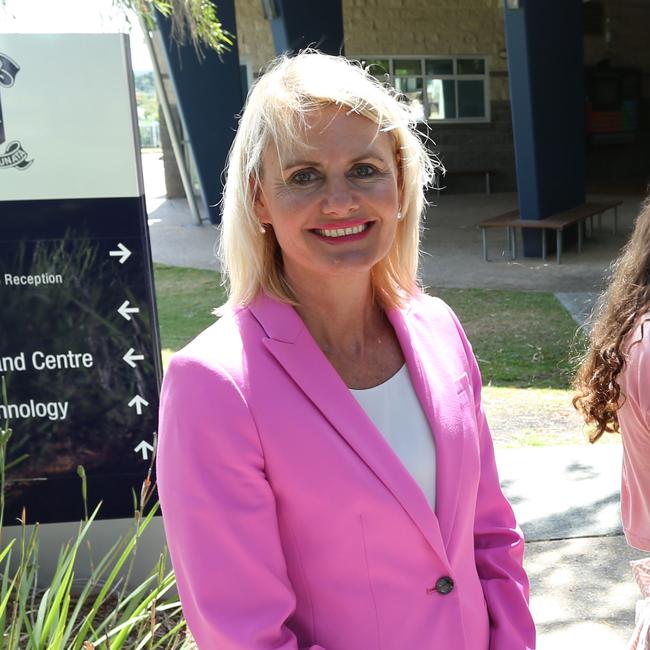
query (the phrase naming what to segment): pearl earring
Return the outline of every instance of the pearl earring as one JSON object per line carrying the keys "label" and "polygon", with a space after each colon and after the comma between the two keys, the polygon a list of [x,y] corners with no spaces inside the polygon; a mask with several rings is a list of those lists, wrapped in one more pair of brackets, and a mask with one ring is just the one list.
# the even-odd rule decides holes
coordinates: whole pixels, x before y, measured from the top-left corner
{"label": "pearl earring", "polygon": [[266,233],[266,229],[263,224],[260,224],[259,228],[259,232],[262,234],[264,234]]}
{"label": "pearl earring", "polygon": [[403,217],[401,210],[400,208],[397,213],[396,217],[398,221],[402,219]]}

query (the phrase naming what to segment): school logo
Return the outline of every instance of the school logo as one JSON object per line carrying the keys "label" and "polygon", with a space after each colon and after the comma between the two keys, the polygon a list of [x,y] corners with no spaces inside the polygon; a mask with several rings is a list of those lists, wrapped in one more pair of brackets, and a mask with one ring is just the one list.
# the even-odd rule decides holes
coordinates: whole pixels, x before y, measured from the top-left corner
{"label": "school logo", "polygon": [[[21,143],[17,139],[7,143],[4,153],[0,147],[0,169],[15,168],[21,170],[27,169],[32,164],[33,160],[28,159],[28,155],[22,147]],[[14,84],[18,72],[21,68],[11,58],[4,54],[0,53],[0,90],[4,88],[11,88]],[[1,98],[0,93],[0,146],[4,143],[6,139],[5,130],[5,122],[3,118]]]}

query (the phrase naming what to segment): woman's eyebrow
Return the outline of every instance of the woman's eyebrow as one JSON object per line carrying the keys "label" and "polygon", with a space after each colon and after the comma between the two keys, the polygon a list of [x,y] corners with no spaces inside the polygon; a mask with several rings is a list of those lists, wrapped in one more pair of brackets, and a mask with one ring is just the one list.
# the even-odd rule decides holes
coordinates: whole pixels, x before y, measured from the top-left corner
{"label": "woman's eyebrow", "polygon": [[374,149],[369,149],[361,155],[355,158],[350,162],[354,163],[362,160],[371,159],[375,159],[383,162],[387,162],[385,156],[380,152]]}
{"label": "woman's eyebrow", "polygon": [[[375,159],[385,163],[387,158],[378,151],[372,148],[349,160],[349,164],[353,164],[362,160]],[[298,167],[318,167],[322,166],[322,161],[306,160],[289,160],[283,167],[283,172]]]}
{"label": "woman's eyebrow", "polygon": [[283,167],[283,171],[287,171],[296,167],[317,167],[321,164],[317,161],[301,160],[293,160],[286,163]]}

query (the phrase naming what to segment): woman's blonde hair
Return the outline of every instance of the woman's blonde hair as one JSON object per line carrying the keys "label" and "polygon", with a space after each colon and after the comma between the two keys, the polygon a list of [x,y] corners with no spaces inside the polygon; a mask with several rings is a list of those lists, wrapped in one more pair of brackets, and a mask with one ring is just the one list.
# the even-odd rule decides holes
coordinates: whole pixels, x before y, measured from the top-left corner
{"label": "woman's blonde hair", "polygon": [[[650,197],[645,202],[637,219],[634,230],[621,255],[613,266],[612,279],[606,292],[601,296],[594,315],[589,348],[577,370],[574,385],[576,394],[572,402],[588,424],[594,424],[594,430],[590,437],[591,442],[595,442],[604,432],[614,432],[619,430],[618,411],[624,398],[621,393],[618,377],[624,367],[627,347],[626,337],[638,323],[640,318],[646,318],[650,303]],[[643,330],[648,328],[642,327],[642,335],[649,335]]]}
{"label": "woman's blonde hair", "polygon": [[379,132],[392,134],[401,170],[402,193],[401,205],[402,219],[399,223],[394,244],[387,256],[372,269],[373,291],[384,306],[400,306],[406,296],[418,293],[417,276],[421,217],[426,204],[424,192],[439,165],[428,151],[425,142],[416,130],[416,123],[408,107],[394,90],[385,87],[360,65],[341,57],[325,55],[313,50],[307,50],[293,57],[282,56],[273,61],[254,86],[249,94],[229,156],[222,205],[222,217],[219,256],[228,289],[228,301],[217,313],[223,312],[227,307],[245,306],[261,291],[284,302],[297,305],[297,299],[283,272],[281,252],[271,227],[263,234],[254,210],[254,200],[262,172],[262,157],[269,144],[279,149],[303,142],[308,114],[330,105],[364,116],[376,124]]}

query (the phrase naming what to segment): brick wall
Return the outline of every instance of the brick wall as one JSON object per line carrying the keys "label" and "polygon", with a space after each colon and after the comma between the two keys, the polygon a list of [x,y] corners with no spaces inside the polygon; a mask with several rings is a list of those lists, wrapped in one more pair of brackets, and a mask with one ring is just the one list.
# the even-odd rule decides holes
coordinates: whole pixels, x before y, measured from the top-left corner
{"label": "brick wall", "polygon": [[[507,100],[509,96],[507,78],[507,68],[502,0],[381,0],[342,0],[346,52],[348,56],[379,55],[413,55],[478,54],[488,57],[491,74],[491,95],[494,100]],[[239,55],[251,63],[257,72],[275,55],[269,23],[262,15],[261,0],[235,0]]]}
{"label": "brick wall", "polygon": [[237,43],[239,56],[253,67],[254,77],[264,67],[267,62],[274,58],[275,52],[269,22],[263,17],[261,0],[235,0],[235,10],[237,26]]}
{"label": "brick wall", "polygon": [[446,168],[448,172],[442,183],[448,192],[485,192],[485,182],[482,176],[455,174],[455,170],[472,169],[494,170],[491,176],[492,191],[516,191],[516,175],[513,142],[510,101],[494,101],[491,103],[492,117],[490,124],[467,124],[463,123],[432,125],[430,135],[435,144],[432,148]]}
{"label": "brick wall", "polygon": [[[491,72],[501,73],[507,71],[503,9],[499,0],[385,0],[342,0],[346,54],[351,57],[367,55],[452,55],[477,54],[489,57],[489,65]],[[496,100],[509,99],[507,77],[497,75],[491,81],[491,97]]]}

